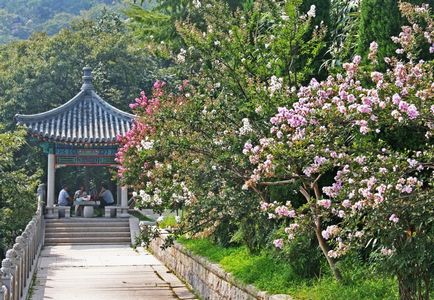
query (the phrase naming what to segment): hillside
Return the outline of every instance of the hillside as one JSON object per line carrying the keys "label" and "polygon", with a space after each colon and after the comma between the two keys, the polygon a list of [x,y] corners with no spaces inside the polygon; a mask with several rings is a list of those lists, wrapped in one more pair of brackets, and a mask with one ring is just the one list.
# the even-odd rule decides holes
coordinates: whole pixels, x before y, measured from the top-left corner
{"label": "hillside", "polygon": [[118,8],[122,0],[30,0],[0,0],[0,45],[15,40],[22,39],[26,39],[34,32],[41,31],[50,34],[55,34],[62,28],[68,25],[72,20],[78,16],[92,17],[98,14],[98,12],[105,8],[110,10]]}

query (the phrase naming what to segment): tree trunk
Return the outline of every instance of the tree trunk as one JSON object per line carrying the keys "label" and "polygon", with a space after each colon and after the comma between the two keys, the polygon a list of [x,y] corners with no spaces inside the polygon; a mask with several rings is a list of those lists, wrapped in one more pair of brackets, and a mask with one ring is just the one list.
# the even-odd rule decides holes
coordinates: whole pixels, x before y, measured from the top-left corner
{"label": "tree trunk", "polygon": [[[328,253],[330,249],[327,243],[322,236],[321,219],[319,212],[317,207],[312,208],[312,213],[314,214],[315,232],[319,245],[331,269],[334,276],[337,281],[341,281],[342,277],[341,273],[339,269],[336,265],[335,258],[329,257]],[[317,201],[321,199],[321,195],[317,181],[316,179],[311,185],[315,193],[315,197]]]}
{"label": "tree trunk", "polygon": [[342,277],[341,273],[339,269],[336,265],[335,259],[331,257],[327,256],[330,249],[326,242],[322,236],[321,225],[320,219],[318,217],[315,221],[315,231],[318,242],[319,245],[331,269],[334,276],[337,281],[341,281]]}

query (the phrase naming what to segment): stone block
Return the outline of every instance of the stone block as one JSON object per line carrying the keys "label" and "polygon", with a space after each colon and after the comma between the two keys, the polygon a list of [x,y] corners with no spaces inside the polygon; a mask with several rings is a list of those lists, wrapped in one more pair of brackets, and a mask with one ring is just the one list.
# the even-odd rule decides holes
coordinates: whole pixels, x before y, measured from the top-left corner
{"label": "stone block", "polygon": [[108,218],[112,218],[116,217],[117,211],[117,206],[106,206],[104,207],[105,213],[105,217]]}
{"label": "stone block", "polygon": [[94,207],[92,206],[85,206],[83,209],[83,217],[86,218],[92,218],[94,215]]}

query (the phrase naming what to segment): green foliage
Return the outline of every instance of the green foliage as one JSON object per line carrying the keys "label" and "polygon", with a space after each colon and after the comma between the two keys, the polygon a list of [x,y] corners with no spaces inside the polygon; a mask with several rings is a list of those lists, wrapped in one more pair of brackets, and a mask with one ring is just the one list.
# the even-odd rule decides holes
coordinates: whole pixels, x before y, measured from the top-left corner
{"label": "green foliage", "polygon": [[121,0],[78,0],[74,1],[64,0],[34,0],[30,1],[22,0],[13,1],[5,0],[0,0],[0,44],[9,42],[18,39],[27,39],[32,33],[41,31],[50,34],[54,34],[70,24],[71,20],[83,14],[89,15],[90,11],[101,10],[105,7],[110,7],[110,9],[119,9],[121,6]]}
{"label": "green foliage", "polygon": [[0,136],[0,259],[4,257],[5,252],[14,242],[15,237],[19,235],[35,213],[37,204],[36,195],[36,189],[40,172],[33,174],[24,169],[16,169],[14,155],[25,143],[25,132],[21,131],[10,133],[1,133]]}
{"label": "green foliage", "polygon": [[[206,4],[198,1],[199,5],[194,0],[145,0],[135,1],[124,11],[131,20],[130,27],[139,38],[144,41],[146,46],[165,58],[170,58],[171,51],[178,51],[184,44],[183,39],[179,33],[177,26],[186,22],[203,27],[203,16],[196,8]],[[226,0],[221,2],[226,3],[232,12],[251,2],[248,0]]]}
{"label": "green foliage", "polygon": [[177,223],[176,219],[174,215],[166,215],[161,222],[158,222],[158,227],[161,228],[165,229],[168,228],[176,228],[178,225],[178,221]]}
{"label": "green foliage", "polygon": [[369,51],[369,46],[372,41],[376,41],[378,44],[378,55],[380,63],[383,65],[383,61],[384,57],[393,55],[396,48],[390,37],[395,36],[400,32],[401,17],[398,6],[398,0],[365,0],[361,2],[361,11],[359,33],[358,52],[364,56],[366,56]]}
{"label": "green foliage", "polygon": [[325,266],[325,262],[323,256],[322,256],[315,236],[311,233],[308,233],[296,236],[294,240],[281,251],[276,254],[291,266],[295,274],[301,278],[314,278],[320,276],[322,267]]}
{"label": "green foliage", "polygon": [[[265,251],[258,254],[251,254],[245,246],[225,248],[214,244],[208,239],[190,239],[182,238],[177,240],[189,250],[196,254],[207,258],[211,261],[219,264],[226,272],[230,272],[236,279],[244,283],[251,284],[260,289],[275,294],[289,294],[296,299],[328,299],[345,300],[350,299],[381,300],[385,299],[390,300],[397,298],[397,287],[396,280],[392,278],[380,278],[373,270],[368,268],[356,259],[348,259],[344,272],[348,280],[344,282],[337,282],[328,274],[323,274],[322,278],[308,280],[294,272],[295,270],[291,265],[283,263],[281,259],[276,259],[272,253]],[[297,256],[304,256],[305,252],[299,252]]]}
{"label": "green foliage", "polygon": [[349,61],[354,55],[357,46],[360,12],[359,1],[336,0],[331,2],[330,13],[330,21],[328,25],[329,43],[328,55],[329,57],[324,64],[323,67],[327,67],[330,71],[335,69],[336,67],[340,68],[344,62]]}

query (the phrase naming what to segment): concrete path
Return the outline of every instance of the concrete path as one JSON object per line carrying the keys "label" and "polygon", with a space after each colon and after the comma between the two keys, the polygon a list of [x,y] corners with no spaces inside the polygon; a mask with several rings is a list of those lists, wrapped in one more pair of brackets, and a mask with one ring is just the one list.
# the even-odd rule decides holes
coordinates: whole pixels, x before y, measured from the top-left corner
{"label": "concrete path", "polygon": [[118,245],[73,245],[69,246],[47,246],[42,251],[38,266],[31,300],[51,299],[58,300],[69,300],[73,299],[88,300],[112,300],[147,299],[151,300],[168,299],[195,299],[194,295],[186,288],[184,284],[153,256],[142,250],[136,252],[128,246]]}

